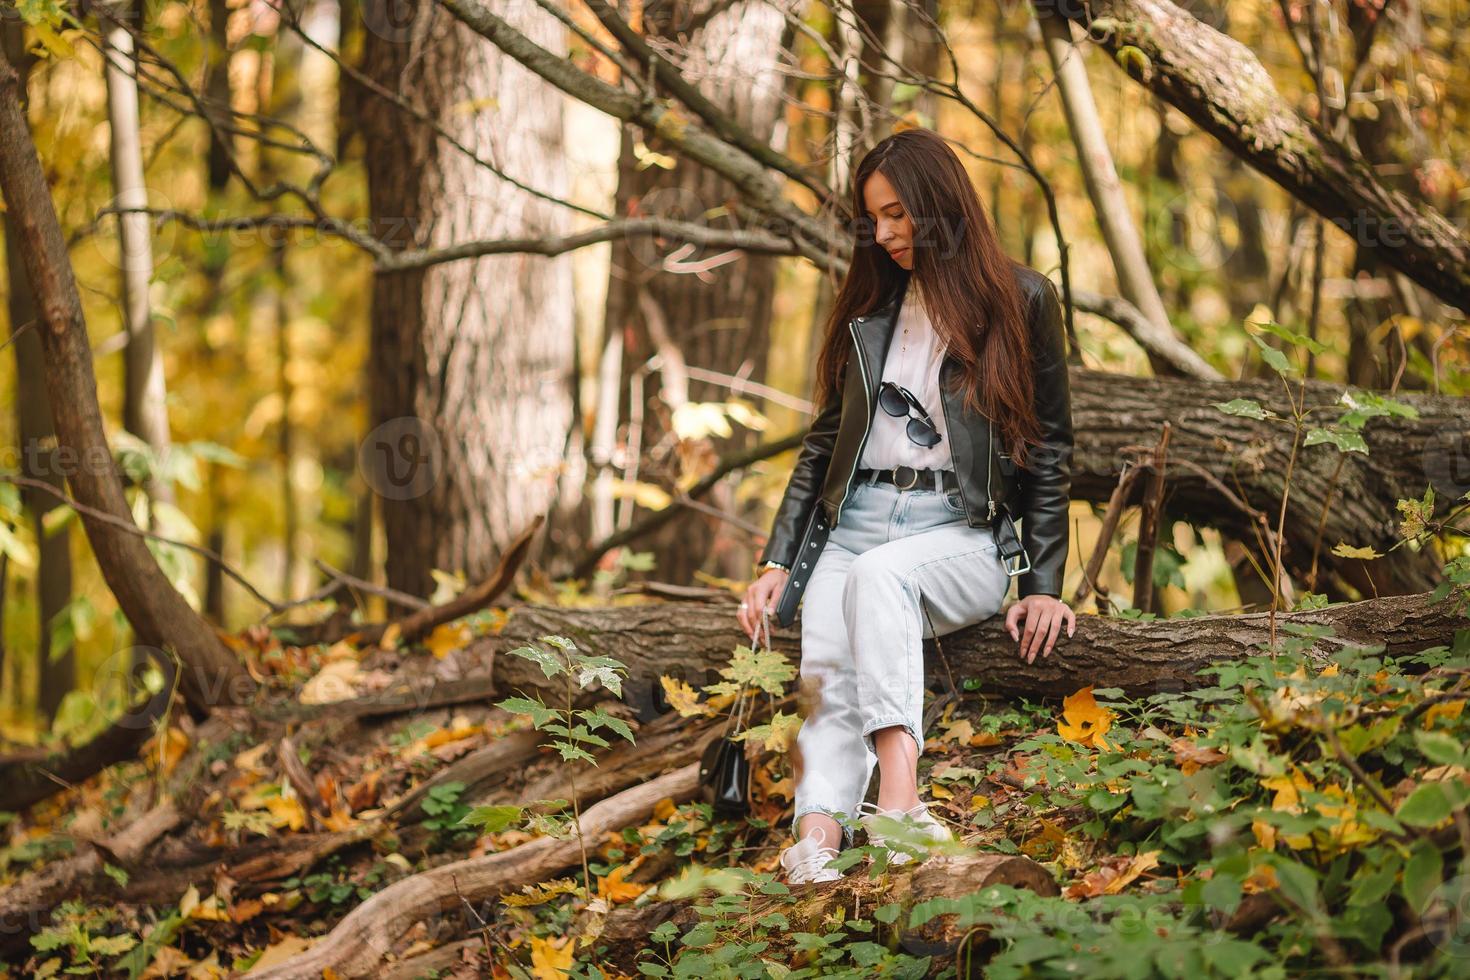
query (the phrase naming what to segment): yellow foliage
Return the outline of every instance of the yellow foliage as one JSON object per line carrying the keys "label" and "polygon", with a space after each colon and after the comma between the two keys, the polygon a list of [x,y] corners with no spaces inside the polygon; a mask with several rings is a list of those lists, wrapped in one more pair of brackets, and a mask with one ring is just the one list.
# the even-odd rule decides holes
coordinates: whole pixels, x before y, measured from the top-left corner
{"label": "yellow foliage", "polygon": [[1110,728],[1113,716],[1111,712],[1098,705],[1093,696],[1093,686],[1089,685],[1063,700],[1063,719],[1058,722],[1058,732],[1064,739],[1099,749],[1111,749],[1112,745],[1103,737]]}
{"label": "yellow foliage", "polygon": [[470,640],[469,631],[460,623],[444,623],[437,626],[423,643],[437,659],[442,659],[449,654],[464,647]]}
{"label": "yellow foliage", "polygon": [[597,877],[597,894],[612,904],[632,901],[644,892],[649,886],[645,884],[626,882],[625,877],[633,868],[635,864],[624,864],[616,868],[609,875]]}
{"label": "yellow foliage", "polygon": [[575,955],[574,943],[571,937],[562,937],[558,943],[543,937],[533,936],[530,940],[532,951],[532,965],[531,976],[537,980],[557,980],[569,974]]}
{"label": "yellow foliage", "polygon": [[710,706],[699,702],[699,693],[685,681],[661,675],[660,682],[669,703],[682,717],[701,716],[708,716],[714,713]]}

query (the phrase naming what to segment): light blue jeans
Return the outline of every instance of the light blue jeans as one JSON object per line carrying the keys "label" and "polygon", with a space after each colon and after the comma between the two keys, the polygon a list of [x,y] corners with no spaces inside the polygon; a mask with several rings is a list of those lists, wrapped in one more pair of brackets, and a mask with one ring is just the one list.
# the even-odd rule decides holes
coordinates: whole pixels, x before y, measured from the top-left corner
{"label": "light blue jeans", "polygon": [[845,846],[850,846],[857,803],[864,801],[877,760],[872,733],[888,726],[901,726],[909,732],[923,755],[924,640],[982,621],[998,613],[1011,584],[988,527],[969,527],[957,491],[944,494],[933,488],[900,490],[888,483],[857,482],[811,573],[802,606],[800,680],[806,714],[797,734],[798,762],[792,828],[797,836],[803,815],[819,811],[834,816],[844,827]]}

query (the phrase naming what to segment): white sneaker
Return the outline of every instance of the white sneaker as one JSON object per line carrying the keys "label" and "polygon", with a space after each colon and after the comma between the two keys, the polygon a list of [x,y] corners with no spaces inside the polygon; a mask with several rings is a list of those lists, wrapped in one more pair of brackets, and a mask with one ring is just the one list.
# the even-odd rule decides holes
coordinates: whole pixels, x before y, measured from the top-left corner
{"label": "white sneaker", "polygon": [[953,840],[953,834],[948,827],[931,814],[923,801],[908,809],[881,809],[875,804],[864,801],[857,806],[858,821],[867,833],[868,842],[874,846],[887,848],[889,865],[901,865],[909,863],[912,859],[911,855],[896,848],[887,846],[884,836],[875,829],[880,817],[894,819],[921,832],[923,837],[930,841]]}
{"label": "white sneaker", "polygon": [[825,866],[840,855],[834,847],[826,846],[826,833],[824,828],[817,827],[805,837],[781,851],[780,864],[787,873],[787,884],[802,884],[810,882],[824,882],[836,880],[842,877],[842,871]]}

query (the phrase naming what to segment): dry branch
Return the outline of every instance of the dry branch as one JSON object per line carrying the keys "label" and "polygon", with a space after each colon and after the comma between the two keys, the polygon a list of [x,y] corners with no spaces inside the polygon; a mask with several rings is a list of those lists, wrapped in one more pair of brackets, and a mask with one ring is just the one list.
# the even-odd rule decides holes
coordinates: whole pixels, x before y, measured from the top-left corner
{"label": "dry branch", "polygon": [[[541,837],[505,851],[459,861],[400,880],[359,905],[330,932],[307,951],[281,965],[254,975],[264,980],[318,980],[328,968],[343,977],[376,976],[402,934],[421,919],[455,913],[463,901],[478,906],[526,883],[538,882],[580,861],[580,845],[575,835],[564,838]],[[649,820],[658,801],[669,797],[679,803],[692,797],[698,789],[698,763],[692,763],[589,807],[581,816],[581,834],[594,841],[606,833]]]}

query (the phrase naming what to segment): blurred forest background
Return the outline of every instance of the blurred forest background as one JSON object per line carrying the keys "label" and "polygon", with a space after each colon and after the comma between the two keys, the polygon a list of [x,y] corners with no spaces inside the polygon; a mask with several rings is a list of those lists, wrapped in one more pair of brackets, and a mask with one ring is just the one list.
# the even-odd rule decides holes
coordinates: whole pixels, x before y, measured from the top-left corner
{"label": "blurred forest background", "polygon": [[[868,145],[900,126],[929,125],[956,144],[1010,254],[1070,286],[1076,366],[1126,379],[1271,380],[1248,325],[1275,321],[1326,346],[1303,361],[1306,377],[1385,393],[1466,394],[1465,321],[1450,280],[1465,284],[1467,7],[1461,2],[1243,0],[1196,6],[1183,17],[1246,52],[1217,83],[1264,113],[1244,120],[1187,85],[1189,48],[1172,67],[1143,45],[1074,27],[1069,90],[1029,3],[621,3],[619,17],[729,124],[714,142],[739,146],[793,210],[782,212],[685,151],[686,93],[660,76],[654,98],[671,107],[661,130],[605,95],[643,91],[654,69],[632,64],[593,4],[519,1],[489,8],[593,86],[583,98],[552,86],[455,17],[454,4],[344,0],[147,2],[74,6],[26,0],[6,7],[3,26],[78,286],[110,448],[128,476],[127,501],[140,527],[217,552],[278,609],[198,554],[159,539],[147,545],[186,602],[223,630],[317,618],[341,604],[377,621],[404,595],[442,601],[483,577],[535,514],[547,512],[522,595],[607,595],[613,577],[722,588],[746,579],[794,455],[760,451],[806,427],[815,344],[840,267],[796,221],[820,222],[840,242],[851,166]],[[94,720],[95,671],[135,640],[71,508],[41,489],[6,484],[1,492],[4,732],[22,742]],[[1270,602],[1268,549],[1164,506],[1146,611],[1260,609]],[[48,398],[35,331],[36,306],[8,219],[6,298],[14,339],[0,369],[8,470],[57,482]],[[1123,452],[1080,426],[1076,519],[1068,587],[1078,583]],[[1287,164],[1264,115],[1272,101],[1365,165],[1368,177]],[[1445,237],[1386,249],[1323,215],[1342,205],[1368,225],[1423,208],[1449,224]],[[1443,453],[1448,497],[1465,490],[1463,426],[1399,449],[1427,487]],[[1117,611],[1129,609],[1138,528],[1130,512],[1090,591]],[[1324,589],[1337,599],[1427,587],[1413,572],[1403,590],[1350,573]],[[1394,257],[1420,248],[1419,264],[1451,266],[1437,281]],[[663,235],[611,226],[652,216],[671,222]],[[316,593],[339,572],[361,585],[324,599]],[[667,507],[677,513],[665,526],[618,538]],[[1098,388],[1121,408],[1156,396]],[[1155,442],[1143,422],[1122,443]]]}

